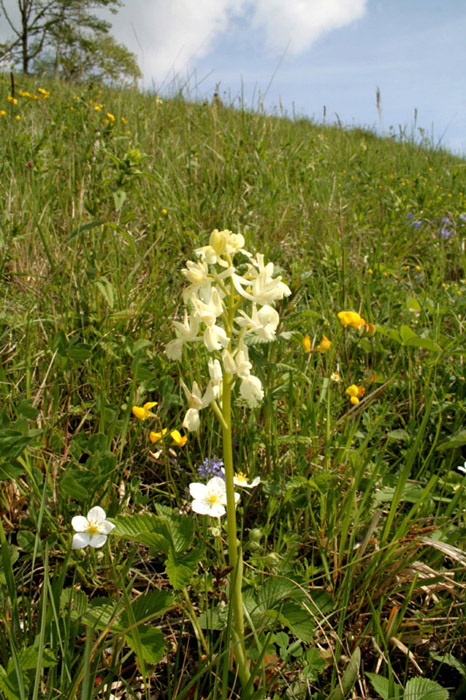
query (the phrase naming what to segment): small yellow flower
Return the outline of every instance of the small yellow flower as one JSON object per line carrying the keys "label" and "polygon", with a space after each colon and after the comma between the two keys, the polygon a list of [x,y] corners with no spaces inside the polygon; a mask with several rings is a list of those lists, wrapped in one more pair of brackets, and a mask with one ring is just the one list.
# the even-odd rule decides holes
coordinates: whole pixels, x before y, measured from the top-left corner
{"label": "small yellow flower", "polygon": [[319,352],[324,353],[328,351],[331,346],[331,342],[324,334],[321,341],[315,348],[315,350]]}
{"label": "small yellow flower", "polygon": [[333,372],[330,377],[331,381],[333,381],[337,383],[342,381],[341,378],[340,374],[337,372]]}
{"label": "small yellow flower", "polygon": [[167,215],[168,211],[167,213],[167,209],[163,208],[161,211],[162,215],[165,215],[163,216]]}
{"label": "small yellow flower", "polygon": [[186,435],[182,436],[178,430],[173,430],[170,434],[171,437],[175,445],[179,446],[177,447],[182,447],[186,444],[187,440],[187,436]]}
{"label": "small yellow flower", "polygon": [[0,110],[0,116],[6,116],[6,111],[4,110]]}
{"label": "small yellow flower", "polygon": [[126,125],[128,123],[125,117],[121,117],[121,122]]}
{"label": "small yellow flower", "polygon": [[342,311],[338,313],[338,317],[343,327],[347,327],[349,326],[357,330],[361,328],[365,324],[365,320],[357,313],[352,311]]}
{"label": "small yellow flower", "polygon": [[20,121],[21,118],[20,115],[16,115],[15,119],[18,121]]}
{"label": "small yellow flower", "polygon": [[95,106],[94,104],[94,109],[96,112],[100,112],[102,109],[102,105],[96,104]]}
{"label": "small yellow flower", "polygon": [[357,386],[353,384],[354,385],[350,385],[346,390],[345,393],[351,397],[358,397],[359,391]]}
{"label": "small yellow flower", "polygon": [[162,439],[165,434],[167,433],[167,429],[164,429],[160,432],[151,431],[149,435],[150,441],[153,443],[155,443]]}
{"label": "small yellow flower", "polygon": [[42,88],[38,88],[38,91],[43,98],[46,99],[50,97],[50,93],[46,90]]}
{"label": "small yellow flower", "polygon": [[306,335],[303,339],[302,343],[303,349],[305,353],[310,353],[311,351],[311,343],[310,336],[308,335]]}
{"label": "small yellow flower", "polygon": [[132,407],[132,412],[134,416],[140,420],[144,420],[149,417],[155,417],[155,414],[150,410],[157,405],[157,402],[146,402],[143,407],[135,406]]}
{"label": "small yellow flower", "polygon": [[108,112],[107,112],[106,116],[109,121],[113,122],[115,121],[115,117],[112,113]]}
{"label": "small yellow flower", "polygon": [[354,396],[351,396],[350,399],[351,404],[355,405],[359,404],[359,398]]}
{"label": "small yellow flower", "polygon": [[7,99],[8,101],[14,105],[16,105],[18,104],[18,100],[15,98],[9,95],[8,94]]}

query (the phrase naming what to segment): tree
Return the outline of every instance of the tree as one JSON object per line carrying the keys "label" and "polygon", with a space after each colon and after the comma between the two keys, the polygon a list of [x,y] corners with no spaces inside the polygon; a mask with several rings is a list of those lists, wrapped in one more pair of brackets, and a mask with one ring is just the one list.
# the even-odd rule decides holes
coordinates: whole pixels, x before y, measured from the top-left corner
{"label": "tree", "polygon": [[[61,54],[68,55],[74,51],[82,58],[88,52],[96,54],[96,40],[102,43],[110,28],[110,23],[96,16],[92,11],[108,7],[111,12],[117,12],[115,8],[121,5],[121,0],[14,0],[6,10],[6,0],[0,0],[0,12],[5,17],[13,36],[12,40],[0,46],[0,58],[7,58],[21,65],[23,73],[27,74],[30,70],[31,64],[47,49],[54,49],[56,65],[60,66]],[[112,45],[114,54],[118,46],[123,63],[128,63],[128,58],[123,52],[131,53],[111,39],[108,46]],[[133,63],[137,66],[133,55]]]}

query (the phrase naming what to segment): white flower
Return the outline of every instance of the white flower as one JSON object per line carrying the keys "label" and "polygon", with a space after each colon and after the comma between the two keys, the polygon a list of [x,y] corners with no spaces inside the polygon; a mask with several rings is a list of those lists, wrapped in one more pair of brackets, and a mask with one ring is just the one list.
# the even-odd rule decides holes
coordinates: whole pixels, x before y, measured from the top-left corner
{"label": "white flower", "polygon": [[457,470],[463,473],[464,474],[466,474],[466,460],[464,463],[464,466],[461,465],[457,467]]}
{"label": "white flower", "polygon": [[235,317],[235,322],[248,330],[256,333],[263,340],[269,342],[274,340],[279,321],[279,314],[274,308],[269,305],[264,305],[259,311],[254,303],[251,317],[247,316],[243,311],[240,311],[242,318]]}
{"label": "white flower", "polygon": [[[255,259],[253,259],[253,265],[249,264],[247,272],[243,278],[232,273],[232,280],[236,290],[239,294],[248,299],[262,305],[266,305],[274,301],[290,295],[291,291],[286,284],[282,282],[281,275],[273,279],[274,264],[271,262],[264,266],[264,254],[257,253]],[[251,292],[246,292],[241,285],[251,286]]]}
{"label": "white flower", "polygon": [[[217,476],[210,479],[206,485],[198,482],[190,483],[189,488],[191,497],[193,498],[192,507],[193,511],[202,515],[209,515],[212,517],[222,517],[226,512],[227,499],[225,482],[222,478]],[[235,503],[238,503],[240,495],[235,492]]]}
{"label": "white flower", "polygon": [[236,373],[239,378],[246,379],[250,376],[250,372],[252,365],[248,358],[247,347],[238,351],[236,355]]}
{"label": "white flower", "polygon": [[197,317],[189,317],[186,310],[183,323],[176,321],[172,322],[178,332],[179,337],[169,342],[165,348],[165,352],[170,360],[179,360],[182,354],[183,344],[190,341],[201,340],[197,335],[199,324]]}
{"label": "white flower", "polygon": [[107,540],[107,536],[113,529],[115,525],[106,520],[106,513],[101,507],[95,506],[88,512],[87,517],[81,516],[74,516],[71,522],[73,528],[76,534],[74,534],[72,544],[73,549],[79,549],[87,547],[89,545],[94,548],[99,548],[103,546]]}
{"label": "white flower", "polygon": [[169,341],[165,347],[165,352],[167,356],[170,360],[174,360],[176,361],[180,359],[182,355],[183,343],[183,339],[178,338],[171,341]]}
{"label": "white flower", "polygon": [[263,399],[264,395],[261,382],[259,378],[253,375],[249,375],[242,380],[240,387],[240,393],[246,400],[252,406],[254,406]]}
{"label": "white flower", "polygon": [[240,487],[247,488],[253,488],[260,484],[261,480],[259,476],[255,477],[251,483],[249,483],[248,479],[244,473],[239,472],[235,474],[233,481],[235,485]]}
{"label": "white flower", "polygon": [[231,353],[226,348],[222,354],[222,360],[224,371],[230,375],[236,373],[236,364],[234,359]]}
{"label": "white flower", "polygon": [[223,377],[222,368],[220,363],[218,359],[209,358],[208,363],[208,369],[212,384],[214,388],[219,386],[221,384]]}
{"label": "white flower", "polygon": [[184,391],[188,401],[189,407],[183,422],[183,426],[189,431],[194,431],[198,430],[200,425],[199,412],[201,410],[210,404],[216,397],[216,392],[210,381],[203,396],[197,383],[198,382],[193,382],[193,386],[191,392],[184,382],[180,382]]}
{"label": "white flower", "polygon": [[204,344],[209,352],[218,351],[228,346],[230,342],[225,330],[221,326],[215,325],[207,326],[207,327],[203,335]]}

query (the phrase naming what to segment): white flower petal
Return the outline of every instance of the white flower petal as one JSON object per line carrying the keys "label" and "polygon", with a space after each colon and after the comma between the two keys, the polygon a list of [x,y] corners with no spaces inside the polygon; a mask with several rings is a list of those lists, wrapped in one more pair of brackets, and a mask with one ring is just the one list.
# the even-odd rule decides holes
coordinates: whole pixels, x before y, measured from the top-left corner
{"label": "white flower petal", "polygon": [[199,500],[203,500],[207,493],[207,488],[205,484],[197,482],[193,482],[189,484],[189,488],[190,494],[193,499]]}
{"label": "white flower petal", "polygon": [[94,506],[96,507],[91,508],[87,515],[87,520],[89,521],[91,520],[99,522],[97,523],[102,523],[104,522],[106,518],[106,514],[104,510],[99,506]]}
{"label": "white flower petal", "polygon": [[99,533],[106,535],[108,535],[115,527],[115,525],[107,520],[106,521],[100,524],[99,527]]}
{"label": "white flower petal", "polygon": [[193,408],[189,408],[186,414],[182,426],[191,432],[198,430],[200,426],[200,422],[199,411]]}
{"label": "white flower petal", "polygon": [[77,515],[79,516],[74,516],[72,519],[71,524],[73,528],[76,532],[86,532],[86,531],[88,527],[88,519],[83,516]]}
{"label": "white flower petal", "polygon": [[[88,546],[90,542],[90,535],[85,532],[78,532],[73,536],[72,547],[74,549],[82,549]],[[79,517],[81,516],[76,516]]]}
{"label": "white flower petal", "polygon": [[103,546],[107,540],[107,536],[103,534],[95,534],[90,537],[89,545],[93,548],[99,548]]}

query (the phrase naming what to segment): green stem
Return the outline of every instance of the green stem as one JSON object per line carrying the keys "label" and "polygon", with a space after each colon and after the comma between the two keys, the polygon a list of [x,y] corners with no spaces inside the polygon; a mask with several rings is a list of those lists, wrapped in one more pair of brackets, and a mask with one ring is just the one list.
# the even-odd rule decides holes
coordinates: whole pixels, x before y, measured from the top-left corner
{"label": "green stem", "polygon": [[250,675],[247,663],[244,639],[244,626],[242,592],[242,560],[239,556],[238,552],[235,497],[231,421],[231,378],[229,374],[224,373],[223,380],[223,397],[222,401],[224,424],[222,422],[223,438],[223,451],[227,504],[227,534],[229,562],[233,569],[230,579],[230,598],[233,608],[233,635],[236,643],[234,652],[238,667],[241,682],[244,687],[248,683]]}

